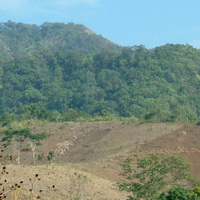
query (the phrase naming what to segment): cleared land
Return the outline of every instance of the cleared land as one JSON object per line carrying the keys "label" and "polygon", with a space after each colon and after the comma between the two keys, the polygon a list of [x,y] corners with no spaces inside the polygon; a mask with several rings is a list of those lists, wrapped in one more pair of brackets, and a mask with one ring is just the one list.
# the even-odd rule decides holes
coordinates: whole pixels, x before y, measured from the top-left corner
{"label": "cleared land", "polygon": [[[184,124],[167,124],[163,123],[157,124],[139,124],[120,122],[93,122],[91,123],[43,123],[30,126],[34,133],[45,133],[50,136],[46,139],[41,141],[41,145],[37,146],[36,151],[37,156],[42,154],[44,158],[40,161],[36,159],[36,166],[32,166],[32,153],[27,145],[29,141],[25,141],[21,146],[21,151],[20,156],[21,166],[16,165],[18,144],[14,144],[6,149],[4,155],[13,154],[13,159],[8,163],[7,170],[10,172],[5,177],[8,181],[8,187],[10,183],[16,183],[23,181],[20,191],[21,199],[26,199],[30,194],[30,189],[33,189],[33,197],[41,196],[41,199],[74,199],[80,196],[80,199],[115,200],[119,199],[121,200],[126,199],[126,194],[117,190],[116,183],[119,179],[120,168],[118,163],[128,156],[144,156],[150,153],[165,154],[163,153],[179,154],[183,155],[187,161],[191,163],[192,167],[192,173],[200,178],[200,126],[196,126]],[[50,150],[56,154],[52,164],[49,164],[47,157]],[[38,177],[34,176],[38,173]]]}

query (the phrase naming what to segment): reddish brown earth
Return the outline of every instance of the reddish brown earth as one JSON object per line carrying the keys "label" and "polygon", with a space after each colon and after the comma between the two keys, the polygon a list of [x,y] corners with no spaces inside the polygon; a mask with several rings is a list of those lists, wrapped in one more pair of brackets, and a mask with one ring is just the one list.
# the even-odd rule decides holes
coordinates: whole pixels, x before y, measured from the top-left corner
{"label": "reddish brown earth", "polygon": [[[74,199],[77,195],[83,199],[111,200],[118,199],[125,200],[127,195],[117,190],[116,183],[119,179],[120,168],[119,163],[126,157],[135,155],[140,156],[145,156],[151,153],[156,153],[161,155],[165,153],[180,154],[192,165],[192,173],[200,178],[200,126],[184,124],[167,124],[163,123],[157,124],[139,124],[120,122],[65,123],[42,123],[29,126],[34,133],[45,133],[50,136],[46,139],[41,141],[41,145],[36,147],[36,156],[44,154],[42,161],[36,160],[36,166],[32,166],[32,153],[29,149],[26,140],[21,146],[21,165],[16,167],[17,150],[19,146],[17,143],[7,148],[5,154],[13,154],[13,160],[9,163],[8,168],[11,175],[7,175],[11,183],[22,179],[26,179],[25,184],[21,193],[21,199],[23,199],[23,195],[29,195],[30,183],[29,179],[37,173],[42,176],[40,183],[34,185],[35,196],[42,187],[41,197],[43,194],[43,199]],[[51,150],[56,154],[52,164],[48,165],[47,155]],[[57,187],[52,189],[52,185]]]}
{"label": "reddish brown earth", "polygon": [[141,150],[141,151],[146,153],[150,151],[155,152],[165,152],[173,154],[179,154],[183,156],[192,166],[192,170],[193,174],[199,177],[200,177],[200,126],[194,126],[186,124],[183,124],[180,129],[173,131],[169,133],[164,136],[162,136],[147,144],[142,145]]}

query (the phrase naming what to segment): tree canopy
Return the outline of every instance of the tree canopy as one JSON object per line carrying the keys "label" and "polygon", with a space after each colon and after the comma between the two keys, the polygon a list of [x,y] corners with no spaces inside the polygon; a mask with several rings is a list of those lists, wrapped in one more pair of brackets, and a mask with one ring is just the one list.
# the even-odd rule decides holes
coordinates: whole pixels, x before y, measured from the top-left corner
{"label": "tree canopy", "polygon": [[172,121],[176,119],[179,120],[197,120],[200,115],[200,107],[199,103],[200,95],[200,50],[188,45],[179,45],[167,44],[163,46],[152,49],[147,49],[143,46],[124,47],[120,47],[91,32],[87,28],[82,25],[58,23],[45,23],[40,26],[12,22],[9,21],[0,25],[0,46],[2,47],[0,51],[0,113],[17,113],[24,112],[26,106],[35,104],[44,111],[57,111],[61,113],[69,112],[67,110],[74,109],[92,115],[98,115],[106,112],[113,115],[127,117],[134,116],[148,120]]}
{"label": "tree canopy", "polygon": [[192,192],[190,187],[199,184],[199,180],[193,177],[188,171],[190,169],[190,165],[180,156],[176,155],[169,155],[169,154],[158,156],[152,153],[151,155],[138,159],[135,163],[132,159],[128,158],[121,164],[122,168],[122,176],[124,177],[119,184],[119,189],[123,191],[127,191],[129,195],[128,200],[175,200],[199,200],[198,191],[199,187],[195,187]]}

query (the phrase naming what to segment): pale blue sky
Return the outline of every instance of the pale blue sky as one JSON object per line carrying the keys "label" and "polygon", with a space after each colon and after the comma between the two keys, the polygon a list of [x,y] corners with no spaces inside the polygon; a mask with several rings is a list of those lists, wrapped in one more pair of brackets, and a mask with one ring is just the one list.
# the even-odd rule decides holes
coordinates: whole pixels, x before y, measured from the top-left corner
{"label": "pale blue sky", "polygon": [[65,23],[72,22],[85,25],[96,33],[120,45],[127,46],[139,45],[142,44],[148,48],[152,48],[169,43],[173,43],[190,44],[200,49],[200,0],[0,0],[0,22],[5,22],[9,20],[16,22],[20,22],[32,24],[41,24],[44,22],[63,22]]}

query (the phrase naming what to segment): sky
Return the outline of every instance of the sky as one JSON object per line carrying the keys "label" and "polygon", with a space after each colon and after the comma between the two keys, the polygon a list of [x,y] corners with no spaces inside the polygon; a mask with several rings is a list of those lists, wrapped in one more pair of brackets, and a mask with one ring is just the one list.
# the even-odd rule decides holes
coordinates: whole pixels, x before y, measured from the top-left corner
{"label": "sky", "polygon": [[190,44],[197,48],[200,48],[200,0],[0,0],[0,22],[5,22],[9,20],[16,22],[20,22],[30,24],[35,24],[40,25],[45,22],[62,22],[67,23],[72,22],[78,24],[83,24],[94,32],[101,35],[115,43],[124,46],[143,45],[149,49],[169,43],[178,44]]}

